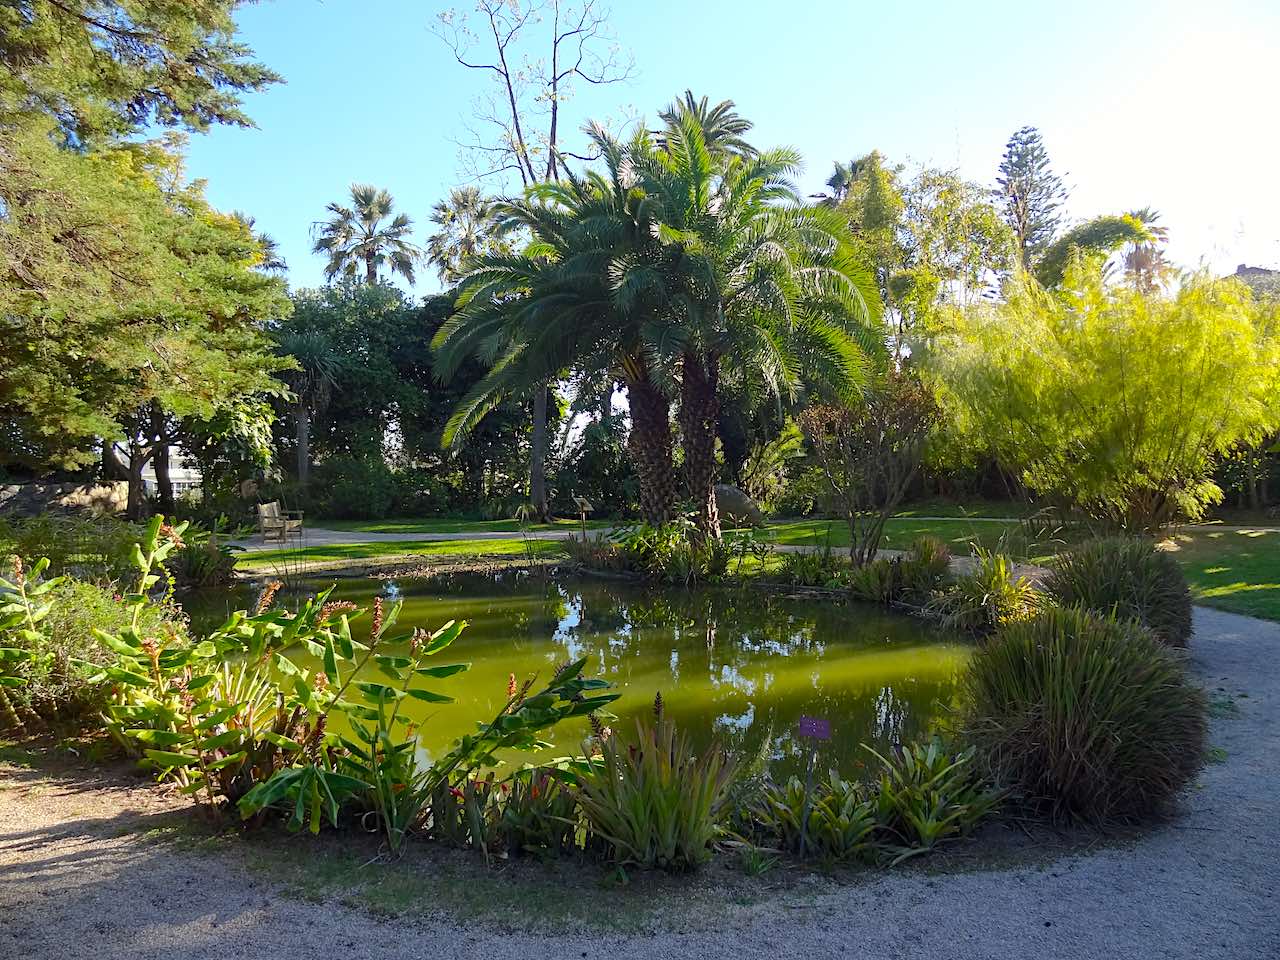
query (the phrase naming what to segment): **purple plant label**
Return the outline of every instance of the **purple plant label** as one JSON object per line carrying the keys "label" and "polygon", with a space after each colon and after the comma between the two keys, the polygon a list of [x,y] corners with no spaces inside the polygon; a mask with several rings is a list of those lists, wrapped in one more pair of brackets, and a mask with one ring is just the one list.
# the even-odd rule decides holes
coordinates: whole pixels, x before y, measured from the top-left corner
{"label": "purple plant label", "polygon": [[830,740],[832,736],[831,722],[827,719],[807,716],[802,716],[799,721],[799,736],[820,740]]}

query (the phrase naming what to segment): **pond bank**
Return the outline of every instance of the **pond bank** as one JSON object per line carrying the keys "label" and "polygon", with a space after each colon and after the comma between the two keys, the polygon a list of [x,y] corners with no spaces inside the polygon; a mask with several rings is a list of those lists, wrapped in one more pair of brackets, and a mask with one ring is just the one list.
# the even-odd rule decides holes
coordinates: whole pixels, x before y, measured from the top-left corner
{"label": "pond bank", "polygon": [[[576,905],[580,921],[563,921],[549,934],[511,929],[500,913],[467,923],[394,881],[406,864],[355,866],[388,873],[389,893],[377,903],[364,905],[300,878],[255,869],[244,850],[155,841],[172,832],[174,802],[147,786],[107,783],[95,770],[70,771],[56,777],[8,765],[0,766],[0,955],[108,960],[213,958],[261,944],[261,954],[287,960],[333,955],[355,958],[474,957],[528,953],[618,960],[693,956],[729,960],[797,955],[815,958],[854,956],[944,958],[1235,958],[1271,955],[1280,936],[1280,832],[1275,831],[1275,788],[1280,771],[1280,625],[1198,608],[1190,667],[1215,699],[1210,742],[1220,753],[1185,799],[1181,816],[1138,841],[1044,863],[953,873],[895,871],[867,874],[865,881],[838,885],[816,878],[789,895],[757,901],[733,886],[723,902],[709,902],[697,881],[675,878],[658,885],[673,907],[667,919],[643,923],[641,932],[617,932],[599,918],[624,910],[625,891],[602,885]],[[454,895],[484,900],[480,886]]]}

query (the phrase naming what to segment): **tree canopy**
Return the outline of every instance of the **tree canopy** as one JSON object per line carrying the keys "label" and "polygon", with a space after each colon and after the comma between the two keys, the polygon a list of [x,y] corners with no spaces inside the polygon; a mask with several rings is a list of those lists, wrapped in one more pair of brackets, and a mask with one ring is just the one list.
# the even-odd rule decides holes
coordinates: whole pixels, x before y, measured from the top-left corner
{"label": "tree canopy", "polygon": [[931,346],[928,367],[955,429],[995,455],[1036,493],[1127,529],[1151,529],[1178,517],[1198,519],[1222,494],[1210,476],[1216,459],[1237,444],[1256,443],[1280,423],[1280,315],[1275,304],[1258,303],[1243,284],[1196,276],[1170,294],[1125,284],[1107,284],[1099,262],[1078,257],[1068,268],[1061,289],[1047,292],[1026,277],[1011,278],[1003,300],[953,312],[950,329]]}
{"label": "tree canopy", "polygon": [[240,95],[280,81],[279,75],[253,59],[252,50],[236,39],[235,12],[245,0],[131,0],[127,3],[108,0],[10,0],[0,6],[0,123],[11,124],[23,116],[40,115],[54,118],[63,139],[75,143],[105,140],[140,129],[149,123],[203,130],[213,124],[252,125],[240,106]]}

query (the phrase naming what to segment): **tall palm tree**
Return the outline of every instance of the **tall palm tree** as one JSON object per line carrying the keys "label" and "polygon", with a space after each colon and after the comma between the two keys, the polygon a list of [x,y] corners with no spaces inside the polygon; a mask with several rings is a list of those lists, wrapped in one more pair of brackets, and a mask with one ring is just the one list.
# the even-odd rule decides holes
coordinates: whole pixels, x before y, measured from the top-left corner
{"label": "tall palm tree", "polygon": [[389,192],[364,184],[353,184],[350,189],[351,204],[329,203],[326,208],[330,215],[328,220],[316,226],[316,239],[312,251],[329,257],[324,273],[329,280],[337,276],[356,277],[363,267],[366,283],[378,283],[379,268],[386,266],[392,276],[398,273],[410,283],[414,281],[415,265],[422,253],[409,239],[413,221],[404,213],[393,215],[394,201]]}
{"label": "tall palm tree", "polygon": [[1160,283],[1171,271],[1171,266],[1162,248],[1168,239],[1167,227],[1159,225],[1161,214],[1148,206],[1132,212],[1128,215],[1142,224],[1150,234],[1147,239],[1132,242],[1124,258],[1125,274],[1135,287],[1148,293],[1154,292]]}
{"label": "tall palm tree", "polygon": [[501,205],[499,217],[505,229],[525,232],[532,240],[522,253],[489,253],[476,257],[462,280],[456,314],[437,332],[437,372],[446,377],[468,356],[477,355],[492,368],[460,404],[444,431],[445,443],[460,444],[482,416],[506,394],[526,391],[572,368],[588,376],[599,374],[621,381],[628,392],[632,426],[628,444],[639,479],[642,516],[653,524],[665,523],[673,517],[675,497],[669,390],[653,364],[662,360],[645,340],[647,329],[666,297],[654,274],[646,287],[639,268],[658,247],[643,213],[643,194],[633,188],[625,163],[625,148],[598,128],[589,130],[605,162],[607,176],[593,171],[579,178],[566,171],[563,180],[532,187],[525,197]]}
{"label": "tall palm tree", "polygon": [[448,199],[437,202],[432,209],[430,220],[437,228],[428,239],[425,254],[426,261],[434,266],[442,282],[451,286],[462,276],[469,261],[480,253],[504,248],[505,244],[498,234],[496,217],[497,205],[493,199],[487,198],[474,186],[452,189]]}
{"label": "tall palm tree", "polygon": [[712,151],[704,135],[699,114],[684,110],[672,118],[665,148],[630,157],[656,223],[655,237],[667,248],[670,270],[666,280],[676,309],[664,339],[679,346],[680,422],[686,472],[703,536],[719,538],[720,530],[714,495],[714,451],[723,373],[758,383],[773,394],[794,396],[803,377],[821,390],[848,396],[864,381],[869,355],[883,349],[874,331],[880,303],[873,277],[853,256],[843,219],[831,209],[803,205],[791,178],[799,168],[800,156],[786,149],[744,154]]}
{"label": "tall palm tree", "polygon": [[491,364],[491,371],[460,404],[445,433],[456,441],[505,393],[566,369],[610,371],[627,389],[633,425],[629,446],[641,484],[642,511],[654,523],[670,517],[674,498],[669,408],[678,397],[686,471],[705,536],[720,536],[714,498],[714,446],[722,370],[778,394],[794,395],[803,377],[820,389],[846,393],[860,383],[868,352],[878,348],[872,325],[879,306],[873,280],[853,259],[843,238],[844,221],[829,211],[802,206],[788,177],[799,160],[789,151],[734,153],[709,151],[697,110],[681,111],[659,144],[642,131],[624,146],[598,130],[591,131],[608,171],[539,186],[504,209],[504,216],[518,220],[534,240],[521,255],[479,258],[463,282],[457,313],[436,335],[439,369],[446,373],[473,352]]}
{"label": "tall palm tree", "polygon": [[686,90],[683,97],[676,99],[658,114],[665,126],[656,132],[656,141],[661,148],[668,149],[672,138],[679,137],[681,128],[680,121],[682,117],[691,117],[701,130],[707,149],[713,153],[750,155],[755,153],[755,148],[743,138],[753,127],[753,123],[737,113],[734,101],[726,99],[712,106],[707,97],[696,98],[691,90]]}

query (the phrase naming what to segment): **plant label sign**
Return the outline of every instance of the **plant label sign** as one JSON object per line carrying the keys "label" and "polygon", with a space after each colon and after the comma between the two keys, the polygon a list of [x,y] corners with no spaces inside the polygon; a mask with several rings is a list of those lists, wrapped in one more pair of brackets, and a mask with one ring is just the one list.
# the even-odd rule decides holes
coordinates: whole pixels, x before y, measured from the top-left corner
{"label": "plant label sign", "polygon": [[829,719],[806,716],[801,716],[799,723],[799,736],[806,738],[825,741],[832,739],[832,730]]}

